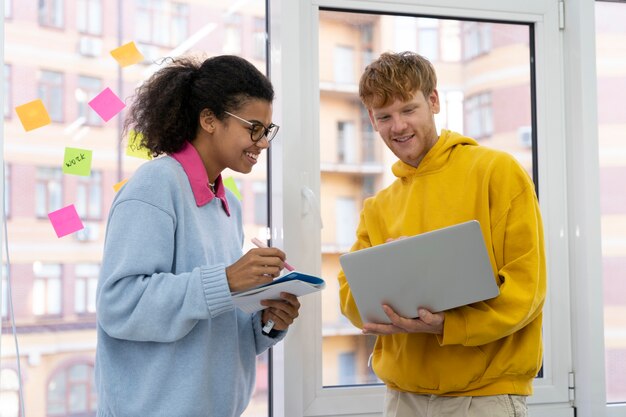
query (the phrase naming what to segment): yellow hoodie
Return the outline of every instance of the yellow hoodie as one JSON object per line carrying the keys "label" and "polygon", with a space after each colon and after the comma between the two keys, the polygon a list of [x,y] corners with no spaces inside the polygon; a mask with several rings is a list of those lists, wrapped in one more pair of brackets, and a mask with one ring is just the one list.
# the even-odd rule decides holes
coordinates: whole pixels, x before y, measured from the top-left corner
{"label": "yellow hoodie", "polygon": [[[472,396],[507,394],[528,395],[532,394],[532,382],[542,365],[542,311],[546,290],[546,274],[542,222],[533,183],[522,167],[508,154],[480,146],[474,140],[443,129],[438,141],[416,168],[399,161],[392,166],[396,181],[373,197],[365,201],[352,251],[384,243],[387,239],[414,235],[474,219],[480,223],[500,293],[497,298],[445,311],[443,335],[419,334],[397,334],[378,337],[373,352],[373,370],[392,389],[420,394]],[[357,327],[362,327],[362,322],[342,270],[339,275],[341,309],[344,315]]]}

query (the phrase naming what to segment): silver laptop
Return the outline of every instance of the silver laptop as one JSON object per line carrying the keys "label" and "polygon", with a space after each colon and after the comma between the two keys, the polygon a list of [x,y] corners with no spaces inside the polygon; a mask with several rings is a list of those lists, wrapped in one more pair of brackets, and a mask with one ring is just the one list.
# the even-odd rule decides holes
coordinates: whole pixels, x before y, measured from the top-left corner
{"label": "silver laptop", "polygon": [[496,297],[499,293],[478,221],[473,220],[467,222],[345,254],[339,258],[363,322],[382,323],[390,323],[380,304],[388,304],[401,316],[412,318],[417,317],[417,307],[423,307],[434,313]]}

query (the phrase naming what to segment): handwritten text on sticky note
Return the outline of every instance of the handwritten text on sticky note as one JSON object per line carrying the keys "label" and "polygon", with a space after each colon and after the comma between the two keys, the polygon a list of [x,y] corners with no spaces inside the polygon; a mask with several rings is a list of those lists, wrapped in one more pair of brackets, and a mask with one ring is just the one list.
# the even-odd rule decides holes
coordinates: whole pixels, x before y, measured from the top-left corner
{"label": "handwritten text on sticky note", "polygon": [[107,87],[99,94],[88,103],[91,108],[106,122],[119,113],[125,106],[125,105],[111,89]]}
{"label": "handwritten text on sticky note", "polygon": [[128,137],[128,143],[126,149],[126,155],[130,156],[149,160],[152,159],[152,154],[151,156],[150,151],[141,144],[144,135],[133,130],[130,130]]}
{"label": "handwritten text on sticky note", "polygon": [[58,238],[68,235],[84,228],[83,224],[79,217],[74,205],[73,204],[49,213],[48,216]]}
{"label": "handwritten text on sticky note", "polygon": [[122,67],[124,67],[132,65],[142,61],[144,58],[140,51],[137,48],[135,43],[132,41],[115,49],[109,52],[118,63]]}
{"label": "handwritten text on sticky note", "polygon": [[15,110],[25,130],[25,131],[29,131],[44,126],[52,122],[43,102],[40,98],[16,107]]}
{"label": "handwritten text on sticky note", "polygon": [[66,147],[65,150],[63,165],[62,169],[63,173],[82,176],[88,176],[91,174],[92,154],[91,150],[82,149]]}

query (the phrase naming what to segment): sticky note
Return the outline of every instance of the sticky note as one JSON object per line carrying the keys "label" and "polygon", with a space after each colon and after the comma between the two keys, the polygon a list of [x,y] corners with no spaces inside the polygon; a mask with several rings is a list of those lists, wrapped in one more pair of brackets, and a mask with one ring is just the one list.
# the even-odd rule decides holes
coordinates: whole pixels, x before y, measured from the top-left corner
{"label": "sticky note", "polygon": [[25,131],[29,131],[44,126],[52,122],[43,102],[41,99],[37,99],[19,106],[15,107],[16,112],[25,130]]}
{"label": "sticky note", "polygon": [[223,182],[224,186],[234,193],[237,198],[241,201],[242,200],[242,196],[237,186],[235,181],[233,177],[229,177],[223,180]]}
{"label": "sticky note", "polygon": [[126,182],[128,182],[128,179],[125,179],[117,183],[113,186],[114,191],[117,193]]}
{"label": "sticky note", "polygon": [[73,204],[49,213],[48,216],[58,238],[68,235],[84,228],[84,226]]}
{"label": "sticky note", "polygon": [[126,149],[126,155],[139,158],[151,160],[152,156],[149,150],[141,145],[141,143],[143,136],[141,133],[138,133],[131,129],[128,136],[128,143]]}
{"label": "sticky note", "polygon": [[82,176],[88,176],[91,174],[92,154],[91,150],[82,149],[66,147],[65,149],[63,165],[62,169],[63,173]]}
{"label": "sticky note", "polygon": [[132,41],[128,43],[110,51],[110,53],[113,57],[119,64],[122,67],[124,67],[132,65],[142,61],[145,58],[137,48],[135,43]]}
{"label": "sticky note", "polygon": [[119,113],[125,106],[125,105],[111,89],[107,87],[99,94],[88,103],[91,108],[106,122]]}

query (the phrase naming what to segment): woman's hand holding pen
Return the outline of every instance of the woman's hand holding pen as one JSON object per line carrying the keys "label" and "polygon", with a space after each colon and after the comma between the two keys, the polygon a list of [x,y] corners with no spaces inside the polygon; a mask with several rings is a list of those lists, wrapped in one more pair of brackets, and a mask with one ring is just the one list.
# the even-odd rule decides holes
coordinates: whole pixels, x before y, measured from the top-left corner
{"label": "woman's hand holding pen", "polygon": [[275,248],[253,248],[245,254],[237,261],[226,268],[226,274],[230,290],[233,292],[245,290],[271,281],[278,276],[284,267],[285,254],[282,250]]}

